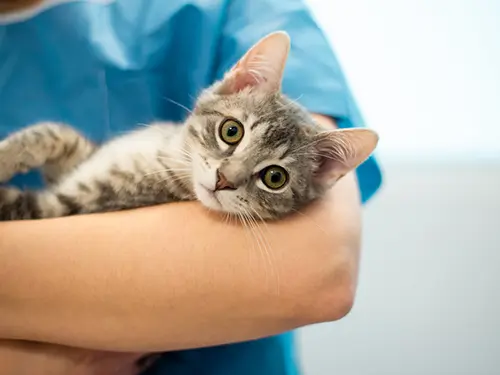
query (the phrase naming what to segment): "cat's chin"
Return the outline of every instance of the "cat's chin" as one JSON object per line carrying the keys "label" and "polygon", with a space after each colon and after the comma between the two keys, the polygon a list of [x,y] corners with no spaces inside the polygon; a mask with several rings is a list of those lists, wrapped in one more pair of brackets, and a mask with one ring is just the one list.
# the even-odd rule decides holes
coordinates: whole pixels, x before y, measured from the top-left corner
{"label": "cat's chin", "polygon": [[198,183],[195,187],[195,193],[199,201],[206,207],[213,210],[220,211],[224,211],[222,205],[215,195],[213,191]]}

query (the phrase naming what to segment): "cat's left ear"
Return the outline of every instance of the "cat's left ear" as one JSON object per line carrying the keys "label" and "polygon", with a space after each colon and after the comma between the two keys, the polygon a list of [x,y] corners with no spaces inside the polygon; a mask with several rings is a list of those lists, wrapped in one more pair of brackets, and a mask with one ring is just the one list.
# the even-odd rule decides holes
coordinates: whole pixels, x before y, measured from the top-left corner
{"label": "cat's left ear", "polygon": [[287,58],[290,48],[290,39],[287,33],[282,31],[278,31],[267,35],[255,44],[237,63],[224,77],[218,88],[216,89],[218,93],[225,95],[237,93],[246,88],[250,87],[272,93],[280,90]]}
{"label": "cat's left ear", "polygon": [[315,183],[328,188],[345,175],[356,168],[367,159],[377,146],[378,141],[378,137],[377,133],[369,129],[356,128],[352,129],[344,129],[325,131],[315,136],[311,143],[311,152],[317,157],[316,162],[317,162],[313,177]]}

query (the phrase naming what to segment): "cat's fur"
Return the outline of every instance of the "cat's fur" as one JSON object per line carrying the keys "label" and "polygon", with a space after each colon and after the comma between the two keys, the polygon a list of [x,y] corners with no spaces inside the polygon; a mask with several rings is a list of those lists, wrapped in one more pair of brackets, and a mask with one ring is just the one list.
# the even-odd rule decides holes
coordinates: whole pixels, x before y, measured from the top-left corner
{"label": "cat's fur", "polygon": [[[10,187],[0,187],[0,220],[34,219],[119,210],[177,201],[197,199],[209,208],[227,213],[250,215],[258,218],[276,219],[302,207],[322,195],[340,178],[363,162],[375,148],[378,138],[374,132],[366,129],[337,130],[321,128],[304,109],[279,91],[290,44],[288,36],[282,32],[276,32],[262,39],[218,82],[204,91],[199,97],[193,110],[182,126],[166,123],[156,123],[112,140],[100,146],[93,144],[69,126],[53,123],[41,123],[22,129],[0,142],[0,181],[7,181],[15,174],[37,168],[41,168],[49,187],[40,191],[23,191]],[[270,189],[264,184],[262,171],[271,165],[277,165],[285,169],[288,180],[282,188]],[[227,145],[221,137],[221,125],[228,117],[240,123],[245,134],[236,145]]]}

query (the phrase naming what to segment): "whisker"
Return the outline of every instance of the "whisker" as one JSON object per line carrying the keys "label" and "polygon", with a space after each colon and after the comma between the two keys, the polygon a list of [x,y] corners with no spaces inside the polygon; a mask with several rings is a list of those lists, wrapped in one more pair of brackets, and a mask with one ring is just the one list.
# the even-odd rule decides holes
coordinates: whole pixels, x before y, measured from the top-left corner
{"label": "whisker", "polygon": [[320,230],[325,234],[328,234],[326,230],[322,227],[315,221],[309,216],[302,212],[296,209],[292,208],[292,212],[293,211],[305,217]]}
{"label": "whisker", "polygon": [[[275,264],[275,260],[273,256],[273,252],[269,243],[260,226],[257,222],[256,218],[252,216],[248,210],[243,207],[241,207],[247,219],[250,224],[259,245],[260,251],[271,271],[269,276],[266,270],[266,282],[273,280],[275,283],[275,289],[277,294],[279,294],[279,272],[277,272]],[[265,224],[260,215],[253,208],[249,206],[249,207],[261,220]],[[270,275],[271,279],[269,277]]]}
{"label": "whisker", "polygon": [[[276,280],[276,291],[278,296],[280,292],[280,279],[279,277],[280,273],[276,269],[276,260],[274,256],[275,252],[272,249],[271,245],[268,240],[266,236],[263,232],[262,228],[257,222],[256,218],[252,217],[256,227],[259,232],[266,252],[271,266],[271,270],[272,270]],[[253,206],[249,206],[253,213],[260,221],[265,230],[269,235],[269,230],[267,224],[260,214],[256,210]]]}
{"label": "whisker", "polygon": [[157,181],[156,180],[155,184],[158,184],[166,182],[182,182],[189,181],[190,183],[191,175],[189,174],[185,174],[187,175],[178,175],[173,178],[168,177]]}
{"label": "whisker", "polygon": [[296,104],[298,104],[298,100],[300,100],[303,96],[303,94],[301,94],[295,99],[289,99],[289,103],[287,103],[281,106],[281,109],[285,109],[290,106]]}
{"label": "whisker", "polygon": [[249,242],[251,245],[252,249],[253,250],[248,252],[249,260],[249,264],[252,264],[252,259],[251,261],[252,256],[255,252],[255,241],[253,241],[252,234],[250,229],[248,225],[241,212],[237,212],[236,217],[240,222],[242,225],[244,229],[245,236],[246,238]]}
{"label": "whisker", "polygon": [[191,174],[187,172],[179,172],[181,173],[177,173],[172,176],[170,175],[165,178],[165,180],[172,180],[179,177],[191,177]]}
{"label": "whisker", "polygon": [[258,248],[258,252],[264,261],[265,279],[266,285],[269,281],[268,265],[266,254],[263,248],[263,246],[258,235],[255,230],[253,224],[250,220],[249,221],[250,217],[244,207],[241,207],[242,211],[241,210],[243,220],[244,220],[250,230],[251,236],[252,234],[254,241],[254,245],[256,244]]}
{"label": "whisker", "polygon": [[187,167],[189,166],[189,160],[172,157],[171,157],[164,155],[159,155],[156,157],[158,161],[159,160],[180,164]]}
{"label": "whisker", "polygon": [[192,153],[187,150],[183,148],[180,148],[178,151],[182,154],[189,157],[191,160]]}
{"label": "whisker", "polygon": [[191,114],[194,112],[187,107],[167,97],[164,97],[164,99],[176,105],[185,110],[189,113]]}
{"label": "whisker", "polygon": [[144,174],[143,177],[149,176],[157,174],[165,173],[170,172],[188,172],[192,170],[188,168],[185,169],[164,169],[151,172]]}
{"label": "whisker", "polygon": [[143,123],[137,123],[137,125],[143,127],[155,130],[161,134],[163,136],[169,136],[165,131],[165,130],[160,127],[161,126],[151,124]]}

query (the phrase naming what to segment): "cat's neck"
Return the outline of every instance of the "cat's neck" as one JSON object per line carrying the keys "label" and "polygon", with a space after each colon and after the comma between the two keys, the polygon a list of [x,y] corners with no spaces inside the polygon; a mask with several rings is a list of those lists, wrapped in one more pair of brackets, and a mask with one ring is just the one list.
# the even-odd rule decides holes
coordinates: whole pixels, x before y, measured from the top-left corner
{"label": "cat's neck", "polygon": [[168,155],[172,159],[171,164],[176,167],[181,168],[186,168],[191,166],[191,158],[189,145],[187,141],[186,131],[185,126],[181,125],[169,125],[169,127],[172,131],[171,135],[167,141],[168,143],[165,149],[164,153]]}
{"label": "cat's neck", "polygon": [[164,168],[165,175],[157,175],[158,178],[164,178],[173,179],[183,186],[184,193],[189,193],[185,196],[179,196],[180,199],[185,199],[188,197],[194,198],[194,192],[192,186],[192,163],[186,128],[183,124],[176,124],[160,122],[149,125],[146,131],[154,135],[155,139],[161,138],[160,144],[157,143],[155,153],[156,157],[156,161],[160,165],[150,167],[156,171]]}

